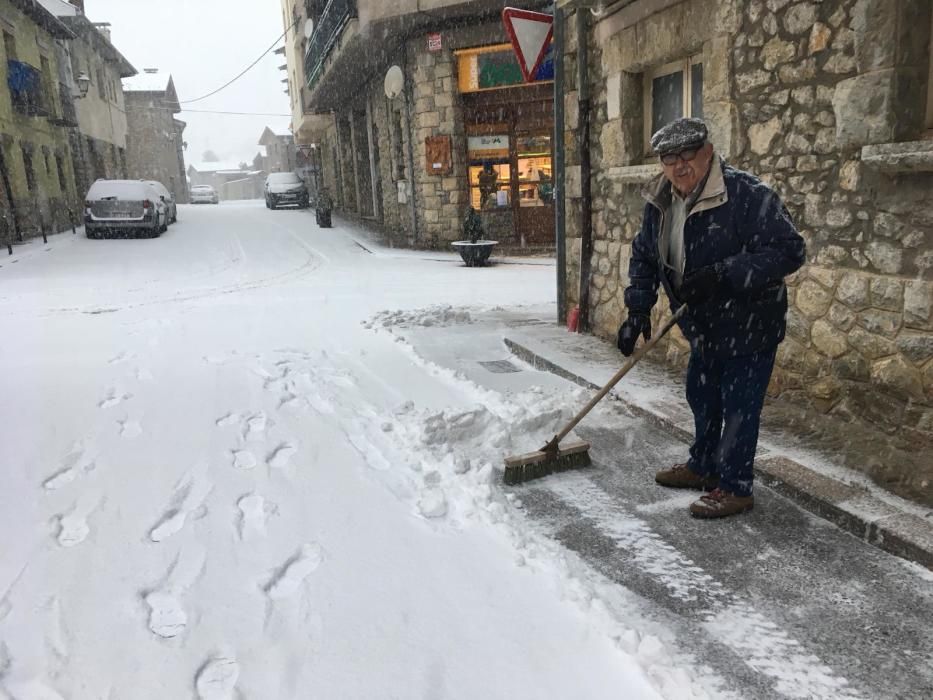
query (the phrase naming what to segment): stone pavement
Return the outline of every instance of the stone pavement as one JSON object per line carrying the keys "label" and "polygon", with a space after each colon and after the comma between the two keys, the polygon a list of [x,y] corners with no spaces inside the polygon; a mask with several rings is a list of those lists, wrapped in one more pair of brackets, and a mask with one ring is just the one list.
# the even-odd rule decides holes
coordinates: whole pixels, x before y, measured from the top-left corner
{"label": "stone pavement", "polygon": [[[886,549],[930,564],[925,512],[880,492],[859,475],[839,469],[780,436],[766,434],[754,511],[736,518],[710,522],[691,519],[686,508],[696,493],[667,490],[654,484],[653,471],[685,458],[691,418],[669,375],[646,366],[631,372],[608,407],[585,421],[576,433],[592,443],[593,467],[543,479],[510,489],[534,527],[555,539],[605,577],[635,594],[644,615],[672,633],[668,643],[683,660],[715,680],[716,697],[761,698],[933,698],[933,572],[882,550]],[[572,387],[556,375],[587,386],[605,381],[620,365],[617,351],[595,338],[570,334],[529,311],[473,314],[473,322],[458,328],[411,328],[397,331],[427,360],[446,365],[479,384],[505,392],[536,384],[550,391],[568,391]],[[503,373],[510,350],[530,364],[511,358],[514,372]]]}

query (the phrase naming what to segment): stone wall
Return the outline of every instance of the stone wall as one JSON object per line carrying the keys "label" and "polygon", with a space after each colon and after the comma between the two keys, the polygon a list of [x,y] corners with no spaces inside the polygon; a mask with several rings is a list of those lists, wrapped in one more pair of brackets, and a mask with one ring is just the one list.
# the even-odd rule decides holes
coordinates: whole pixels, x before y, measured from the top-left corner
{"label": "stone wall", "polygon": [[[732,164],[760,176],[781,194],[808,245],[808,265],[789,282],[788,338],[781,347],[771,393],[787,401],[849,421],[863,421],[886,432],[906,450],[933,448],[933,233],[931,148],[915,142],[922,138],[930,41],[931,3],[925,0],[748,0],[688,0],[612,34],[597,25],[591,33],[591,84],[594,100],[592,159],[594,250],[590,296],[593,330],[612,337],[624,316],[622,292],[626,284],[630,243],[640,225],[644,203],[638,191],[657,168],[644,154],[643,81],[646,68],[700,53],[704,64],[704,108],[716,147]],[[576,92],[568,91],[568,253],[572,262],[567,291],[572,305],[578,297],[578,199],[579,172],[571,155],[576,117]],[[689,351],[683,338],[674,332],[664,351],[668,362],[682,367]],[[573,71],[575,46],[568,46],[568,86],[575,86]],[[666,314],[666,304],[659,304],[655,320]]]}
{"label": "stone wall", "polygon": [[128,131],[126,161],[127,176],[131,179],[143,179],[159,181],[174,194],[177,201],[186,203],[188,191],[184,165],[181,155],[180,142],[182,138],[178,123],[174,118],[171,107],[167,107],[159,93],[129,92],[125,94],[127,109]]}

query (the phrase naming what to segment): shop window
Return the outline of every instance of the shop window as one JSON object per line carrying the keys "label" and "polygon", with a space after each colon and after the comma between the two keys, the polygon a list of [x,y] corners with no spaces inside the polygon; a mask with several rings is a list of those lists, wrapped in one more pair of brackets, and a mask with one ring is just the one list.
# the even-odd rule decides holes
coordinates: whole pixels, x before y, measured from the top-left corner
{"label": "shop window", "polygon": [[22,148],[22,154],[26,179],[27,187],[30,192],[36,191],[37,186],[35,172],[34,172],[32,156],[31,152],[27,148]]}
{"label": "shop window", "polygon": [[658,67],[646,73],[644,81],[645,128],[644,132],[646,153],[650,152],[650,138],[660,128],[681,117],[703,117],[703,65],[699,56]]}
{"label": "shop window", "polygon": [[511,183],[510,148],[510,140],[507,132],[493,134],[468,136],[468,147],[470,196],[470,205],[479,210],[491,210],[510,207]]}
{"label": "shop window", "polygon": [[518,188],[519,205],[523,207],[549,205],[553,200],[553,192],[551,146],[551,136],[546,134],[529,136],[521,136],[516,139]]}
{"label": "shop window", "polygon": [[66,179],[64,169],[63,161],[61,155],[56,155],[55,159],[56,163],[58,179],[61,191],[64,192],[67,190]]}

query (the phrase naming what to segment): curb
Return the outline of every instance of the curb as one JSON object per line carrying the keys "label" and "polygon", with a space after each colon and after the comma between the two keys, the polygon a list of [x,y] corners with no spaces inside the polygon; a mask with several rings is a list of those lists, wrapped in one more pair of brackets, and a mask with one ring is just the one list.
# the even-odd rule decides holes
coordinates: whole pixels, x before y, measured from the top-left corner
{"label": "curb", "polygon": [[[755,466],[756,479],[776,492],[792,500],[809,512],[828,521],[873,546],[933,570],[933,521],[901,510],[873,495],[868,489],[829,477],[783,455],[773,454],[772,450],[760,447]],[[548,372],[588,389],[599,391],[601,387],[551,361],[512,339],[504,338],[504,343],[512,354],[537,370]],[[613,392],[609,396],[621,402],[633,413],[680,440],[690,443],[693,438],[692,432],[668,416]]]}

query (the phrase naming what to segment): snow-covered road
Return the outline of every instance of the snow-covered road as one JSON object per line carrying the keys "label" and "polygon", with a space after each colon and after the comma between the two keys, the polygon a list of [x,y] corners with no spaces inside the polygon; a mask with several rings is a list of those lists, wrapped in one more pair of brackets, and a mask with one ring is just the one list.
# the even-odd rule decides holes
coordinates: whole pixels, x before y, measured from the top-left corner
{"label": "snow-covered road", "polygon": [[418,316],[424,306],[546,308],[553,298],[554,268],[545,261],[468,270],[442,255],[372,250],[345,229],[318,230],[308,212],[265,210],[260,202],[180,209],[180,222],[157,240],[103,240],[60,236],[0,264],[0,370],[3,378],[0,448],[0,695],[21,700],[380,698],[638,698],[702,696],[705,683],[688,670],[672,668],[657,640],[629,630],[604,602],[622,591],[594,597],[597,581],[580,562],[547,539],[524,533],[522,512],[495,487],[494,457],[533,448],[562,415],[556,393],[521,386],[508,394],[491,391],[419,357],[370,320],[382,311],[406,311],[419,323],[444,323],[444,309]]}

